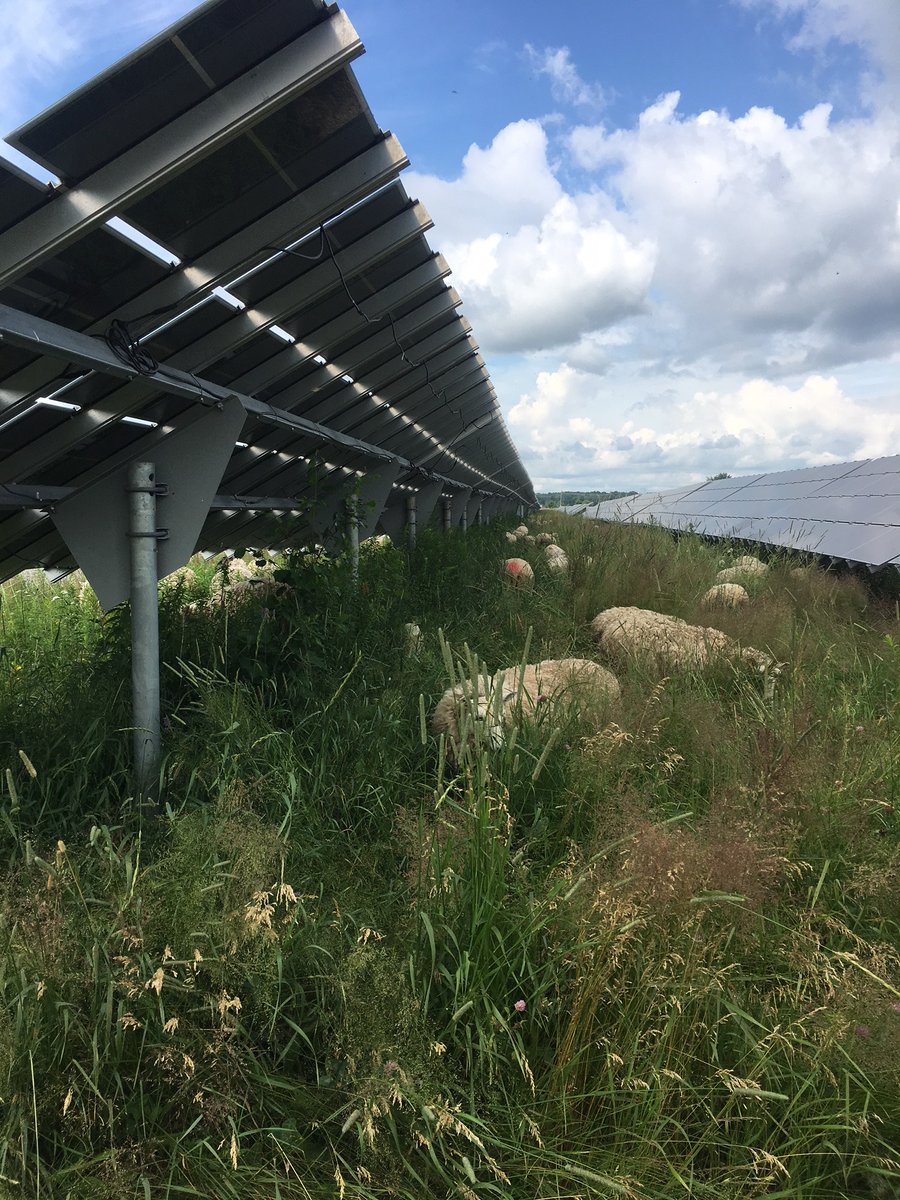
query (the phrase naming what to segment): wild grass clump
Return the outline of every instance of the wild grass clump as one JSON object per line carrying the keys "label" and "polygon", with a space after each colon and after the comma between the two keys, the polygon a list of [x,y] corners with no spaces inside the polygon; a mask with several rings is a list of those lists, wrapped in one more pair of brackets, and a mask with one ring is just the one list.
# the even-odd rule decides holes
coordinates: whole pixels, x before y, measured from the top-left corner
{"label": "wild grass clump", "polygon": [[[220,568],[203,563],[161,587],[165,735],[160,805],[136,804],[128,777],[128,612],[103,613],[77,583],[2,589],[0,669],[0,1195],[113,1200],[149,1196],[557,1200],[603,1196],[815,1199],[900,1196],[900,654],[895,609],[850,578],[774,558],[742,610],[707,612],[699,601],[719,570],[742,552],[654,529],[605,526],[543,514],[571,561],[568,578],[550,574],[540,548],[523,548],[536,573],[530,593],[505,585],[503,529],[422,533],[416,553],[364,546],[357,588],[345,561],[297,554],[275,564],[283,590],[222,604]],[[601,609],[632,604],[713,626],[777,659],[781,674],[768,678],[726,662],[662,675],[646,663],[628,663],[616,707],[520,714],[493,731],[472,709],[455,756],[428,729],[428,714],[450,683],[547,657],[598,657],[588,624]],[[404,623],[422,628],[422,646],[411,651]]]}

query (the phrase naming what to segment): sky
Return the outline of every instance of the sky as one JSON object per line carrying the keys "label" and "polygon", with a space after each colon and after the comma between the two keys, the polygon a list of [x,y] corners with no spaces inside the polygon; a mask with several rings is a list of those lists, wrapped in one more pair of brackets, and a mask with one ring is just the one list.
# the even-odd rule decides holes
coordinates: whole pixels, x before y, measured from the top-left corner
{"label": "sky", "polygon": [[[355,68],[377,122],[396,134],[413,163],[403,181],[435,218],[429,241],[446,255],[516,443],[537,489],[657,489],[698,481],[722,470],[737,475],[900,453],[900,0],[570,0],[565,6],[530,0],[347,0],[346,10],[368,49]],[[176,0],[0,0],[0,128],[11,129],[189,10]]]}

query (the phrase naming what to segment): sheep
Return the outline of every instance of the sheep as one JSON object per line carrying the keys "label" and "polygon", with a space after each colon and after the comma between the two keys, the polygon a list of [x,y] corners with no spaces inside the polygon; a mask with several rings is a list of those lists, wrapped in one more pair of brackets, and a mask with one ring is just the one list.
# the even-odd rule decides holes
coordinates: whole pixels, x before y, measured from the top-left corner
{"label": "sheep", "polygon": [[507,580],[515,587],[529,587],[533,584],[534,574],[530,565],[526,560],[519,558],[510,558],[505,561],[504,570]]}
{"label": "sheep", "polygon": [[620,666],[626,665],[630,658],[641,658],[659,670],[705,667],[718,656],[742,659],[762,671],[776,667],[770,656],[753,648],[741,648],[728,636],[716,629],[691,625],[679,618],[634,607],[615,607],[598,614],[591,623],[593,633],[599,644],[601,653],[610,661]]}
{"label": "sheep", "polygon": [[555,543],[555,538],[553,534],[548,532],[543,532],[535,535],[535,541],[537,545],[548,546]]}
{"label": "sheep", "polygon": [[753,556],[742,556],[731,566],[720,570],[716,576],[716,583],[734,582],[743,579],[761,578],[767,574],[769,570],[768,566]]}
{"label": "sheep", "polygon": [[521,524],[523,525],[518,526],[514,531],[518,538],[523,538],[528,535],[529,531],[527,525]]}
{"label": "sheep", "polygon": [[551,572],[555,574],[567,574],[569,567],[569,561],[567,556],[563,550],[556,544],[547,544],[544,549],[547,564]]}
{"label": "sheep", "polygon": [[511,531],[507,531],[505,534],[506,541],[509,543],[514,544],[518,542],[518,538],[515,532]]}
{"label": "sheep", "polygon": [[745,588],[738,584],[725,582],[715,585],[706,592],[701,599],[701,606],[705,608],[723,607],[730,608],[738,607],[749,602],[749,596]]}
{"label": "sheep", "polygon": [[537,711],[539,705],[579,693],[583,699],[617,700],[621,694],[618,681],[610,671],[591,660],[576,658],[551,659],[532,664],[502,668],[493,677],[493,687],[502,689],[505,715],[516,705],[521,682],[521,704],[523,714],[531,715]]}
{"label": "sheep", "polygon": [[229,612],[235,611],[252,598],[269,600],[285,596],[291,592],[287,584],[271,579],[259,579],[255,578],[241,580],[221,589],[207,601],[207,608],[213,611],[220,607]]}
{"label": "sheep", "polygon": [[514,725],[518,717],[534,723],[538,714],[556,712],[560,706],[583,707],[598,703],[605,706],[618,700],[620,692],[618,681],[610,671],[590,660],[570,658],[502,668],[491,677],[481,674],[474,680],[467,680],[447,690],[438,703],[432,716],[431,726],[435,735],[446,734],[449,754],[455,758],[461,741],[461,727],[467,718],[481,726],[494,748],[503,744],[503,727]]}
{"label": "sheep", "polygon": [[233,556],[227,555],[222,557],[217,565],[217,569],[227,570],[228,576],[240,580],[250,580],[256,578],[256,573],[252,566],[243,559]]}

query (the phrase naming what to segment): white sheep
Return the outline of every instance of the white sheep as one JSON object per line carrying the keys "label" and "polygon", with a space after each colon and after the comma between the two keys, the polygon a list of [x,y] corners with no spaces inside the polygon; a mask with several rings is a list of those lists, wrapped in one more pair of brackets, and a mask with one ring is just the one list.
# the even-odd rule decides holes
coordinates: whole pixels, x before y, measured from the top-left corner
{"label": "white sheep", "polygon": [[533,584],[534,578],[533,569],[526,560],[519,558],[510,558],[505,561],[504,570],[507,580],[515,587],[529,587]]}
{"label": "white sheep", "polygon": [[721,631],[712,628],[691,625],[679,618],[635,607],[615,607],[598,614],[590,625],[604,657],[622,667],[635,657],[662,671],[681,668],[702,668],[719,657],[740,658],[762,671],[776,666],[770,656],[751,647],[743,648]]}
{"label": "white sheep", "polygon": [[256,572],[252,566],[242,558],[229,555],[225,555],[219,561],[217,565],[217,569],[224,564],[229,577],[238,580],[250,580],[257,577]]}
{"label": "white sheep", "polygon": [[529,531],[526,525],[522,524],[515,529],[514,532],[518,538],[523,538],[528,535]]}
{"label": "white sheep", "polygon": [[768,566],[757,558],[749,555],[738,558],[732,566],[723,569],[718,572],[716,578],[717,583],[735,582],[745,579],[761,578],[767,574],[769,570]]}
{"label": "white sheep", "polygon": [[714,608],[718,607],[735,608],[749,603],[749,596],[745,588],[738,584],[726,582],[712,586],[701,598],[701,607],[706,608]]}
{"label": "white sheep", "polygon": [[515,532],[511,531],[506,531],[505,536],[508,543],[514,544],[518,542],[518,538]]}
{"label": "white sheep", "polygon": [[544,547],[544,551],[548,567],[553,574],[567,574],[569,567],[569,561],[567,556],[563,550],[557,544],[549,544]]}
{"label": "white sheep", "polygon": [[467,718],[480,727],[493,746],[502,745],[503,727],[513,725],[519,717],[530,722],[543,715],[600,705],[606,707],[620,697],[619,683],[610,671],[590,660],[569,658],[503,668],[490,677],[483,674],[448,689],[438,703],[432,716],[431,727],[436,734],[446,733],[449,753],[454,757],[460,745],[462,728]]}
{"label": "white sheep", "polygon": [[233,612],[251,599],[271,600],[285,596],[292,591],[287,584],[272,579],[254,577],[250,579],[242,579],[219,590],[207,600],[207,608],[212,611],[222,608],[229,612]]}
{"label": "white sheep", "polygon": [[553,534],[548,532],[543,532],[535,535],[535,541],[538,545],[547,546],[555,543],[555,538]]}

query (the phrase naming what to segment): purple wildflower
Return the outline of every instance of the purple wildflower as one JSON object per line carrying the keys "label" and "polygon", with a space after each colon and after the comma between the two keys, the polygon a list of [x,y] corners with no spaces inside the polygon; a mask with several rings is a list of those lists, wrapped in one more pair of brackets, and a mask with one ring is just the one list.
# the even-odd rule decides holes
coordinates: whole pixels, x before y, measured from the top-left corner
{"label": "purple wildflower", "polygon": [[865,1040],[871,1038],[871,1028],[865,1025],[857,1025],[854,1031],[857,1037]]}

